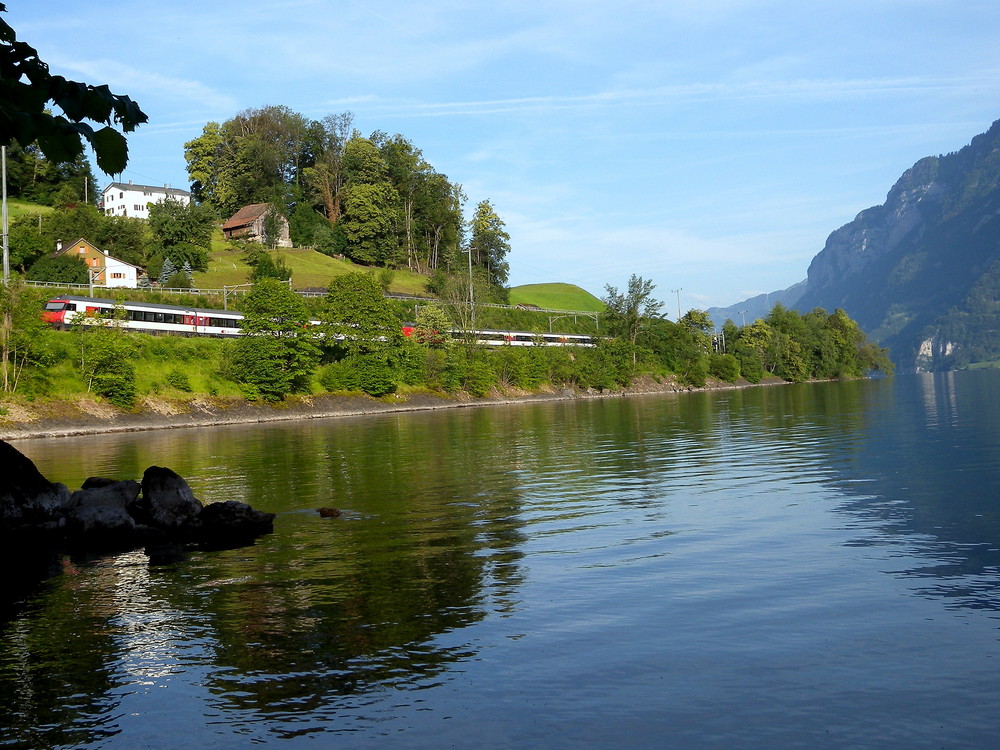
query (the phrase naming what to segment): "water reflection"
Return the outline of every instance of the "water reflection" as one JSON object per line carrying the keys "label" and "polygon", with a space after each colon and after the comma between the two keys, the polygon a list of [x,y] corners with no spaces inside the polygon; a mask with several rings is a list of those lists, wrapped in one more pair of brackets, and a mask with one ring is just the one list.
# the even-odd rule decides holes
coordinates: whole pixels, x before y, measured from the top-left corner
{"label": "water reflection", "polygon": [[856,448],[835,461],[835,481],[849,498],[840,508],[851,517],[862,534],[851,542],[856,546],[889,548],[897,560],[917,560],[917,565],[897,565],[887,568],[893,574],[915,580],[915,590],[926,596],[947,599],[950,606],[1000,610],[997,574],[1000,564],[1000,372],[982,371],[901,377],[871,384],[865,401],[863,425],[856,432]]}
{"label": "water reflection", "polygon": [[[166,565],[151,565],[141,553],[59,563],[59,574],[25,595],[0,623],[0,744],[23,746],[135,745],[175,724],[193,744],[229,735],[255,742],[333,732],[379,734],[394,716],[414,717],[445,695],[462,692],[479,668],[485,672],[471,713],[489,710],[489,700],[552,701],[583,727],[599,722],[605,702],[628,701],[632,711],[664,690],[663,677],[629,694],[625,675],[658,662],[691,679],[718,670],[728,691],[734,652],[747,664],[771,664],[749,644],[795,641],[829,619],[822,607],[865,609],[853,598],[825,604],[832,592],[852,592],[838,574],[845,547],[877,554],[881,569],[928,599],[995,610],[997,552],[998,380],[957,377],[937,381],[915,378],[479,410],[26,443],[22,446],[48,477],[75,486],[91,474],[136,478],[148,464],[167,465],[187,477],[203,501],[239,499],[276,514],[276,533],[245,549],[192,554]],[[808,644],[803,680],[838,631],[816,633]],[[743,681],[771,673],[787,696],[803,692],[787,683],[789,670],[743,670]],[[491,693],[499,673],[507,673],[511,692]],[[319,506],[338,506],[340,518],[319,518]],[[562,656],[554,675],[547,660],[553,648]],[[718,663],[700,664],[703,654],[720,654]],[[518,662],[503,660],[516,643]],[[670,697],[681,706],[686,687]],[[532,678],[517,684],[514,671]]]}

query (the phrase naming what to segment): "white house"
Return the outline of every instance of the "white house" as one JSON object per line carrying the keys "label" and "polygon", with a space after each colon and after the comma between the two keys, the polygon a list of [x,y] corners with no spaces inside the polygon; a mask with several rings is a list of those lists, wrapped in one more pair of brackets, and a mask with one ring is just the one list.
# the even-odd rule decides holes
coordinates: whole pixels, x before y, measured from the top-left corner
{"label": "white house", "polygon": [[191,192],[166,186],[151,186],[134,184],[130,181],[126,183],[113,182],[103,190],[103,209],[105,214],[111,216],[127,216],[148,219],[148,206],[168,198],[180,201],[186,205],[191,202]]}
{"label": "white house", "polygon": [[82,237],[75,242],[63,244],[61,240],[57,241],[57,248],[53,256],[68,255],[79,258],[87,266],[91,284],[95,286],[136,288],[138,284],[138,277],[142,270],[136,266],[112,257]]}

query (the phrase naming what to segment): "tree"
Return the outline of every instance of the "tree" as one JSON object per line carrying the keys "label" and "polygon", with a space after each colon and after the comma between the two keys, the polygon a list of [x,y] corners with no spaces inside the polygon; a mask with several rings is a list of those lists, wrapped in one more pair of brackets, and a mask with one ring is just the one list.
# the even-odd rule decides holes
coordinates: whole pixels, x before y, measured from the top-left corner
{"label": "tree", "polygon": [[99,247],[113,257],[140,267],[145,266],[149,256],[150,245],[149,228],[143,219],[123,216],[104,216],[98,223],[95,234],[88,237]]}
{"label": "tree", "polygon": [[285,262],[283,257],[274,257],[263,248],[256,256],[255,261],[252,265],[252,269],[250,277],[254,282],[264,278],[270,278],[282,281],[288,281],[291,277],[291,270]]}
{"label": "tree", "polygon": [[[107,86],[93,86],[50,74],[48,65],[39,58],[36,50],[24,42],[17,41],[15,31],[5,22],[0,19],[0,144],[9,146],[14,140],[23,145],[36,143],[47,159],[57,163],[72,162],[82,153],[84,139],[93,148],[99,168],[108,174],[123,172],[128,160],[128,151],[125,137],[112,126],[119,126],[123,132],[130,132],[149,119],[129,97],[112,94]],[[51,106],[58,108],[62,114],[52,114]],[[6,12],[6,5],[0,2],[0,12]],[[90,122],[105,126],[96,130]]]}
{"label": "tree", "polygon": [[307,388],[312,374],[319,361],[320,352],[309,326],[309,316],[303,299],[282,282],[271,278],[262,278],[256,282],[247,297],[244,306],[244,317],[240,338],[236,341],[229,360],[229,366],[235,380],[245,385],[248,395],[274,401],[281,400],[289,393]]}
{"label": "tree", "polygon": [[344,151],[352,130],[353,114],[349,112],[329,116],[318,122],[310,124],[311,142],[315,151],[315,158],[312,166],[304,168],[303,174],[306,190],[321,207],[331,228],[339,221],[342,211],[341,192],[345,184],[344,165]]}
{"label": "tree", "polygon": [[420,343],[431,348],[444,348],[450,341],[449,329],[452,328],[452,323],[439,305],[432,303],[421,305],[416,317],[416,324],[414,330],[414,338]]}
{"label": "tree", "polygon": [[345,189],[344,213],[339,224],[346,242],[346,253],[351,260],[368,265],[379,265],[394,264],[397,259],[396,242],[393,233],[396,216],[395,203],[398,197],[393,186],[387,182],[375,184],[354,184]]}
{"label": "tree", "polygon": [[364,353],[385,350],[399,343],[402,336],[400,324],[376,277],[371,274],[355,272],[337,277],[331,282],[326,299],[326,309],[325,313],[328,335],[343,340],[343,346],[349,353]]}
{"label": "tree", "polygon": [[166,286],[167,282],[177,273],[177,266],[170,257],[164,259],[158,278],[158,281],[161,286]]}
{"label": "tree", "polygon": [[346,243],[345,252],[351,260],[368,265],[393,265],[397,262],[399,244],[395,231],[399,215],[398,208],[399,194],[389,179],[388,166],[376,145],[369,139],[354,136],[347,143],[344,150],[342,167],[346,185],[341,192],[343,213],[336,227],[342,231]]}
{"label": "tree", "polygon": [[211,207],[220,215],[229,216],[246,204],[278,202],[284,204],[304,186],[304,172],[312,160],[307,152],[311,141],[309,120],[283,106],[268,106],[257,109],[244,110],[223,124],[207,123],[201,136],[185,144],[185,157],[196,200]]}
{"label": "tree", "polygon": [[61,255],[56,257],[44,256],[36,261],[28,270],[27,276],[30,280],[56,283],[77,284],[88,284],[90,280],[87,265],[79,258],[69,255]]}
{"label": "tree", "polygon": [[607,308],[606,315],[609,328],[614,335],[624,337],[631,347],[633,364],[637,363],[636,343],[641,330],[648,320],[657,318],[664,303],[651,297],[655,284],[636,275],[631,275],[626,293],[620,293],[615,286],[606,285],[607,296],[603,300]]}
{"label": "tree", "polygon": [[210,207],[168,198],[157,202],[149,207],[148,223],[157,247],[157,253],[166,259],[170,259],[177,267],[189,262],[193,270],[205,272],[208,267],[208,255],[211,245],[214,217]]}
{"label": "tree", "polygon": [[39,314],[40,300],[39,296],[28,291],[16,277],[7,284],[0,283],[0,375],[3,391],[8,394],[16,390],[29,366],[41,366],[50,362],[50,330]]}
{"label": "tree", "polygon": [[511,249],[509,235],[506,231],[504,223],[488,200],[479,202],[471,223],[471,237],[468,250],[472,253],[472,262],[486,270],[488,280],[491,285],[499,287],[505,286],[508,279],[509,265],[504,259]]}
{"label": "tree", "polygon": [[57,164],[46,158],[36,143],[25,146],[15,142],[8,147],[7,159],[8,175],[8,195],[47,206],[63,205],[67,203],[96,202],[99,193],[92,187],[96,184],[89,160],[84,153],[79,154],[74,160]]}
{"label": "tree", "polygon": [[74,322],[74,332],[77,338],[81,370],[88,392],[95,392],[120,408],[127,409],[134,405],[136,394],[135,372],[132,362],[137,355],[136,345],[130,335],[121,324],[124,319],[125,310],[117,306],[110,317],[94,316],[87,322]]}
{"label": "tree", "polygon": [[149,206],[148,224],[155,240],[164,248],[183,243],[189,243],[208,250],[211,245],[214,217],[208,207],[171,198],[166,198]]}
{"label": "tree", "polygon": [[15,217],[11,220],[9,230],[9,249],[11,266],[19,269],[23,274],[33,262],[48,252],[52,252],[55,248],[42,229],[43,219],[37,215],[28,214]]}

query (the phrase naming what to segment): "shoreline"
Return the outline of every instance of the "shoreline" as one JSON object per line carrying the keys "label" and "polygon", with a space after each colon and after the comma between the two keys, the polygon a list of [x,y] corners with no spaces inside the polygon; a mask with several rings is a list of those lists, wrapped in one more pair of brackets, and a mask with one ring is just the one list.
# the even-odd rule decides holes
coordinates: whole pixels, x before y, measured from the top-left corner
{"label": "shoreline", "polygon": [[643,376],[628,387],[612,391],[586,391],[567,388],[556,390],[499,392],[479,398],[461,394],[452,395],[425,393],[398,394],[394,397],[379,399],[360,394],[296,396],[275,404],[252,403],[243,400],[193,396],[184,399],[142,398],[137,410],[127,412],[95,399],[83,399],[35,404],[1,403],[6,412],[0,419],[0,439],[8,441],[168,429],[194,428],[345,417],[543,402],[596,399],[741,389],[787,383],[777,378],[766,379],[757,384],[741,381],[734,383],[711,381],[703,387],[683,386],[671,380],[660,382]]}

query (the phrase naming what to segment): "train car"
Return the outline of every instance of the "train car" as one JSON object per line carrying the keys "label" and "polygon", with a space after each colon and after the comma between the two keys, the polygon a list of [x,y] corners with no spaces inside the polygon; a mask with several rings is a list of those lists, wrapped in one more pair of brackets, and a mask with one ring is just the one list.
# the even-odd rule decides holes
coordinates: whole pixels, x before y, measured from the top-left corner
{"label": "train car", "polygon": [[129,301],[117,304],[114,300],[67,295],[49,300],[46,304],[42,316],[45,321],[60,329],[66,329],[77,322],[85,324],[105,324],[121,310],[123,316],[119,323],[124,329],[154,333],[231,337],[238,336],[243,316],[237,312]]}
{"label": "train car", "polygon": [[467,341],[471,340],[480,345],[493,346],[572,346],[592,347],[595,345],[592,337],[588,335],[576,334],[548,333],[537,333],[521,331],[473,330],[454,329],[449,332],[453,340],[462,341]]}
{"label": "train car", "polygon": [[[67,295],[51,299],[46,304],[41,318],[57,328],[65,330],[78,322],[87,325],[108,324],[121,311],[120,325],[125,329],[160,334],[236,337],[240,334],[243,315],[237,312],[130,301],[117,303],[113,300]],[[542,334],[522,331],[466,330],[454,329],[447,332],[453,340],[466,342],[470,341],[487,346],[594,346],[593,339],[588,335],[552,333]],[[403,334],[408,337],[414,334],[415,326],[408,323],[402,327]],[[320,321],[310,321],[310,325],[319,325]]]}

